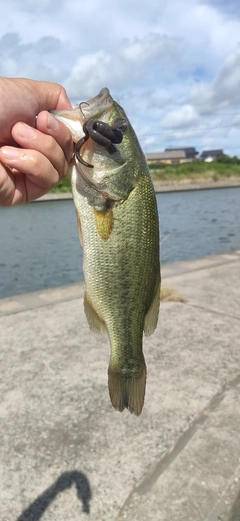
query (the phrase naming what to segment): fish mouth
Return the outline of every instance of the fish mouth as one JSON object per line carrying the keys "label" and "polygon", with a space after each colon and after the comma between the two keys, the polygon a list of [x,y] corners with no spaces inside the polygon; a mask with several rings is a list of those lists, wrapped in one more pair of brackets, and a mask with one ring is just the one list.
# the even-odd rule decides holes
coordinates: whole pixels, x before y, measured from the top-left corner
{"label": "fish mouth", "polygon": [[83,119],[82,123],[91,119],[97,119],[107,112],[109,112],[112,108],[114,100],[111,96],[108,88],[102,88],[98,95],[87,101],[79,104],[80,111],[80,115],[81,119]]}
{"label": "fish mouth", "polygon": [[102,88],[98,95],[88,101],[73,105],[72,110],[52,110],[50,111],[56,118],[64,123],[70,130],[72,134],[73,140],[76,143],[85,136],[85,132],[83,131],[83,127],[84,123],[91,119],[99,119],[101,116],[104,120],[104,114],[111,112],[114,102],[109,92],[108,88]]}

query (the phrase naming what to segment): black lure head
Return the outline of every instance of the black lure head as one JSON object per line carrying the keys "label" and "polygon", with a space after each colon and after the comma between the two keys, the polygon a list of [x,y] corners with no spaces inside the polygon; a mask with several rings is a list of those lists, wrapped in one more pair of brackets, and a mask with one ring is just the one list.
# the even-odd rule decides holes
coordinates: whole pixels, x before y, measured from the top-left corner
{"label": "black lure head", "polygon": [[123,136],[123,132],[125,132],[127,128],[127,121],[123,119],[117,119],[111,127],[106,123],[102,121],[98,120],[91,120],[91,119],[83,124],[83,129],[85,136],[78,141],[76,145],[75,153],[78,160],[80,162],[84,165],[90,168],[93,168],[93,166],[82,159],[80,152],[81,148],[86,141],[90,138],[94,141],[99,145],[107,148],[110,153],[116,152],[116,148],[114,145],[122,142]]}

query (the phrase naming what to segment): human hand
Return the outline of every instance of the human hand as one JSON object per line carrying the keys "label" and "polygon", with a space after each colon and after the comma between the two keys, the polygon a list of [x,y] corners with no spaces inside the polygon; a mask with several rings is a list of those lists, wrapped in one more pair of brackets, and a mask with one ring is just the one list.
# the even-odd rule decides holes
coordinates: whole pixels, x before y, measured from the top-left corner
{"label": "human hand", "polygon": [[46,111],[51,110],[71,110],[71,105],[63,88],[59,85],[46,82],[38,82],[33,80],[0,78],[0,98],[1,102],[0,113],[0,170],[0,205],[8,206],[31,201],[43,195],[51,189],[58,181],[66,177],[73,150],[72,136],[66,126]]}

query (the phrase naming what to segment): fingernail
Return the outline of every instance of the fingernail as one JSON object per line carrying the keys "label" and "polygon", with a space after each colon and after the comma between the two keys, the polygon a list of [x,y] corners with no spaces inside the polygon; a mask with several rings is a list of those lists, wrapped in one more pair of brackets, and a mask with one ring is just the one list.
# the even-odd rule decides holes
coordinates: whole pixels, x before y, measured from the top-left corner
{"label": "fingernail", "polygon": [[48,130],[52,131],[56,131],[58,127],[58,122],[56,118],[52,115],[49,112],[47,120],[47,126]]}
{"label": "fingernail", "polygon": [[15,147],[2,147],[1,149],[1,153],[3,154],[6,161],[13,160],[19,158],[20,152],[21,149],[19,149]]}
{"label": "fingernail", "polygon": [[19,122],[17,127],[17,131],[20,137],[27,139],[31,139],[36,136],[35,132],[35,129],[28,125],[22,122]]}

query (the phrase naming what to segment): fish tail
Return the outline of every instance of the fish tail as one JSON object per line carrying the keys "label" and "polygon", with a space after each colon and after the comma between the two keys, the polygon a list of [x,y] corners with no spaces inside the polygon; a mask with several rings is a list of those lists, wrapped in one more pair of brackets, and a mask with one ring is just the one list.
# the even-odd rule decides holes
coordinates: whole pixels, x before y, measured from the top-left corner
{"label": "fish tail", "polygon": [[109,393],[112,404],[115,409],[121,412],[126,408],[132,413],[138,416],[141,414],[144,402],[146,381],[146,367],[144,359],[134,375],[127,376],[124,371],[112,367],[110,362],[108,373],[108,381]]}

